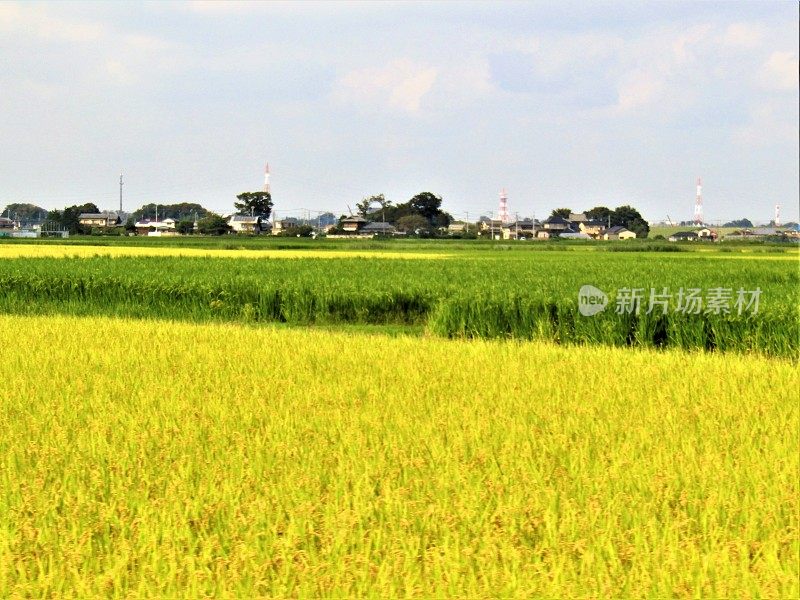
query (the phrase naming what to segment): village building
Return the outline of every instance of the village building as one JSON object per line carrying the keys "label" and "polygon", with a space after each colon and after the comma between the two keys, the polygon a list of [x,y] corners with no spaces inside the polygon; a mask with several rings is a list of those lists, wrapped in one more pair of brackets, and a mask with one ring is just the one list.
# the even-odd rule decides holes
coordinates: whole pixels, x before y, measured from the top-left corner
{"label": "village building", "polygon": [[605,231],[603,235],[603,239],[608,240],[621,240],[634,239],[637,237],[635,233],[629,230],[623,226],[614,226]]}
{"label": "village building", "polygon": [[105,212],[103,213],[83,213],[79,214],[78,221],[80,225],[91,227],[111,227],[115,226],[120,222],[117,213]]}
{"label": "village building", "polygon": [[680,231],[682,232],[677,232],[669,236],[668,241],[672,242],[685,241],[697,241],[699,237],[697,233],[693,231]]}
{"label": "village building", "polygon": [[342,228],[342,230],[348,233],[357,233],[369,222],[362,217],[358,216],[351,216],[341,220],[340,224]]}
{"label": "village building", "polygon": [[228,219],[228,223],[234,233],[249,233],[260,234],[264,228],[264,224],[261,216],[237,215],[233,215]]}
{"label": "village building", "polygon": [[383,222],[369,222],[360,229],[360,233],[378,235],[394,235],[396,232],[396,228],[391,224]]}
{"label": "village building", "polygon": [[579,222],[579,231],[595,239],[601,239],[606,227],[604,222],[601,220],[587,220]]}

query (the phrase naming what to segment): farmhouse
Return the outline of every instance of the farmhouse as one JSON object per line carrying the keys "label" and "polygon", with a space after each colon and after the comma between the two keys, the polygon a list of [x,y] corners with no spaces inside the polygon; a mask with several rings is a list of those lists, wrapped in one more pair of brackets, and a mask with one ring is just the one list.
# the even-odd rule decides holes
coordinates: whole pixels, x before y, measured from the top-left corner
{"label": "farmhouse", "polygon": [[299,226],[298,225],[298,219],[291,217],[280,220],[274,220],[272,227],[272,235],[278,235],[287,229]]}
{"label": "farmhouse", "polygon": [[555,214],[543,222],[543,228],[549,232],[555,233],[569,230],[572,231],[571,222]]}
{"label": "farmhouse", "polygon": [[93,227],[113,227],[119,223],[119,219],[116,213],[105,212],[103,213],[81,213],[78,218],[79,224],[84,226]]}
{"label": "farmhouse", "polygon": [[502,224],[502,231],[503,239],[532,239],[535,235],[536,228],[533,220],[529,219],[525,219],[523,220],[515,221],[508,223]]}
{"label": "farmhouse", "polygon": [[615,226],[605,231],[603,235],[603,239],[608,240],[621,240],[634,239],[637,237],[635,233],[629,230],[623,226]]}
{"label": "farmhouse", "polygon": [[264,228],[263,225],[262,218],[258,216],[232,215],[227,221],[233,232],[240,233],[261,233]]}
{"label": "farmhouse", "polygon": [[147,219],[136,222],[134,225],[137,235],[152,235],[154,236],[171,233],[175,232],[176,221],[170,217],[161,221],[152,221]]}
{"label": "farmhouse", "polygon": [[384,235],[392,235],[396,233],[396,228],[391,224],[383,222],[369,222],[361,228],[360,232],[365,234]]}
{"label": "farmhouse", "polygon": [[342,228],[345,232],[352,233],[358,233],[368,222],[367,220],[359,216],[352,216],[342,219],[340,223]]}
{"label": "farmhouse", "polygon": [[602,238],[602,235],[605,230],[605,225],[603,221],[599,220],[587,220],[578,222],[580,232],[586,234],[594,239],[598,239]]}
{"label": "farmhouse", "polygon": [[461,222],[454,222],[449,224],[447,230],[451,233],[461,233],[467,231],[468,226],[467,223]]}
{"label": "farmhouse", "polygon": [[15,224],[13,220],[8,218],[2,217],[0,217],[0,229],[13,229]]}
{"label": "farmhouse", "polygon": [[697,241],[699,237],[697,233],[693,231],[684,231],[680,232],[677,232],[669,236],[668,241],[672,242],[681,241]]}

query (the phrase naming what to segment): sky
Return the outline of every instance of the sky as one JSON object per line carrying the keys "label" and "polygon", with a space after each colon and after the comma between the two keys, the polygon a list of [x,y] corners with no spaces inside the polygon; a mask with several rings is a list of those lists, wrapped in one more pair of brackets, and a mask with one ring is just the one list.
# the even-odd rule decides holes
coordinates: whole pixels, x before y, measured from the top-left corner
{"label": "sky", "polygon": [[649,221],[692,219],[696,177],[703,177],[705,216],[709,223],[744,217],[760,223],[771,220],[779,203],[783,221],[798,220],[798,8],[795,2],[549,2],[435,3],[191,2],[179,3],[0,3],[0,205],[28,201],[48,209],[89,202],[110,210],[118,206],[119,174],[124,173],[124,209],[131,211],[146,203],[197,202],[220,213],[231,212],[237,193],[262,189],[264,162],[270,163],[273,202],[278,216],[298,216],[300,209],[345,213],[366,195],[381,194],[397,204],[425,190],[443,197],[443,208],[458,218],[496,214],[500,189],[506,188],[511,215],[546,217],[553,208],[634,205]]}

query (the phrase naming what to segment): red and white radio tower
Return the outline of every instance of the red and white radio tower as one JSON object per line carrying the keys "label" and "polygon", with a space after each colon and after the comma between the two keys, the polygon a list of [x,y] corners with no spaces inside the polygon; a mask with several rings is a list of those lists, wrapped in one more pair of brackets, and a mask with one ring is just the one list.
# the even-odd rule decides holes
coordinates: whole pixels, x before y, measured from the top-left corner
{"label": "red and white radio tower", "polygon": [[774,225],[775,227],[779,227],[781,226],[780,217],[780,210],[781,206],[779,205],[775,205],[775,214]]}
{"label": "red and white radio tower", "polygon": [[269,166],[266,162],[265,169],[264,189],[263,191],[267,193],[270,193],[270,183],[269,179],[270,175]]}
{"label": "red and white radio tower", "polygon": [[698,176],[697,183],[696,194],[696,198],[694,212],[694,223],[698,225],[702,225],[704,221],[703,214],[702,184],[702,179]]}
{"label": "red and white radio tower", "polygon": [[508,223],[510,220],[508,209],[507,200],[508,200],[505,188],[503,188],[500,193],[499,206],[499,220],[503,223]]}

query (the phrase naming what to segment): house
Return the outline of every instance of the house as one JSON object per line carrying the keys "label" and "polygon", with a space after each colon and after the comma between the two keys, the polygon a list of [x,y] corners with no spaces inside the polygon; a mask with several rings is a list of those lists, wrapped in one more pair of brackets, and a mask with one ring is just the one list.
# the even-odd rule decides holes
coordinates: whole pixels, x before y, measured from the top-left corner
{"label": "house", "polygon": [[170,217],[161,221],[153,221],[146,219],[135,222],[134,226],[138,235],[158,236],[158,235],[175,233],[176,225],[176,221]]}
{"label": "house", "polygon": [[526,219],[502,224],[502,233],[503,239],[532,239],[535,235],[535,225],[533,220],[529,219]]}
{"label": "house", "polygon": [[278,235],[287,229],[299,226],[298,225],[298,219],[290,217],[280,220],[274,220],[272,227],[272,235]]}
{"label": "house", "polygon": [[589,220],[585,213],[570,213],[568,219],[571,223],[578,224],[586,222]]}
{"label": "house", "polygon": [[344,231],[350,233],[358,233],[368,222],[367,220],[359,216],[350,216],[340,221],[340,224],[343,230]]}
{"label": "house", "polygon": [[713,231],[708,228],[702,228],[696,232],[699,238],[709,238],[713,237]]}
{"label": "house", "polygon": [[396,232],[396,228],[391,224],[383,222],[369,222],[360,229],[360,233],[378,235],[392,235]]}
{"label": "house", "polygon": [[264,228],[263,225],[262,217],[258,216],[240,215],[233,215],[228,219],[228,223],[234,233],[253,233],[257,234],[261,233]]}
{"label": "house", "polygon": [[106,212],[102,213],[81,213],[78,218],[79,224],[88,227],[111,227],[115,226],[119,223],[119,219],[117,213]]}
{"label": "house", "polygon": [[668,240],[671,242],[682,241],[694,241],[698,240],[698,236],[696,232],[692,231],[683,231],[681,232],[677,232],[669,236]]}
{"label": "house", "polygon": [[587,220],[585,221],[579,222],[579,231],[586,234],[595,239],[601,239],[605,229],[605,223],[601,220]]}
{"label": "house", "polygon": [[553,232],[559,232],[563,231],[572,230],[571,223],[567,220],[562,217],[556,215],[552,216],[543,222],[543,228],[548,231]]}
{"label": "house", "polygon": [[15,225],[15,222],[11,219],[3,217],[0,217],[0,229],[13,229]]}
{"label": "house", "polygon": [[637,235],[623,226],[614,226],[605,231],[603,235],[603,239],[608,240],[620,240],[635,239]]}
{"label": "house", "polygon": [[481,217],[480,222],[480,226],[481,234],[487,232],[493,237],[498,237],[502,234],[502,230],[504,223],[500,220],[495,220],[484,217]]}
{"label": "house", "polygon": [[463,222],[453,222],[448,225],[448,232],[453,233],[462,233],[468,230],[468,224]]}

